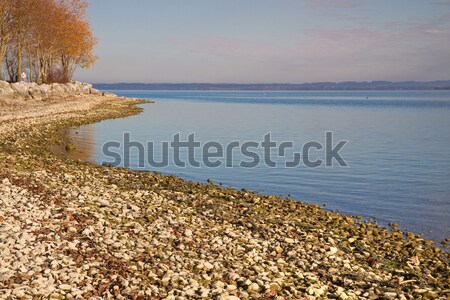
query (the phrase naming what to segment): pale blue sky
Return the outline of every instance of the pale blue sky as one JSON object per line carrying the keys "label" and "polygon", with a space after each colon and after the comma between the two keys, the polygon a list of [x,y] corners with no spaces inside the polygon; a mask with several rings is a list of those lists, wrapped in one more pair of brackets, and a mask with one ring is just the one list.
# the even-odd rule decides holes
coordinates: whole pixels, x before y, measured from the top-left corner
{"label": "pale blue sky", "polygon": [[162,0],[158,1],[138,0],[89,0],[89,17],[94,31],[99,40],[96,52],[100,59],[90,71],[77,71],[76,79],[97,83],[128,82],[181,83],[202,82],[225,83],[299,83],[316,81],[377,80],[425,80],[450,79],[450,0],[235,0]]}

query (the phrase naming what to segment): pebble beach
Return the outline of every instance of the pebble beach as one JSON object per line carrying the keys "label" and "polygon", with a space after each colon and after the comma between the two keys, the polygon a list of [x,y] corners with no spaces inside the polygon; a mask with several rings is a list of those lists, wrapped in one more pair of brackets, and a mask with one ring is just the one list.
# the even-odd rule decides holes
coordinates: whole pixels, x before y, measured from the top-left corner
{"label": "pebble beach", "polygon": [[418,234],[400,232],[396,227],[386,228],[357,218],[325,210],[318,206],[276,196],[262,195],[255,192],[225,188],[213,182],[202,184],[156,173],[114,168],[71,159],[62,154],[70,142],[62,132],[65,128],[78,126],[112,118],[122,118],[139,113],[144,100],[121,98],[110,94],[98,95],[87,94],[63,100],[56,99],[0,102],[0,299],[275,299],[448,299],[450,292],[449,254],[445,242],[440,247]]}

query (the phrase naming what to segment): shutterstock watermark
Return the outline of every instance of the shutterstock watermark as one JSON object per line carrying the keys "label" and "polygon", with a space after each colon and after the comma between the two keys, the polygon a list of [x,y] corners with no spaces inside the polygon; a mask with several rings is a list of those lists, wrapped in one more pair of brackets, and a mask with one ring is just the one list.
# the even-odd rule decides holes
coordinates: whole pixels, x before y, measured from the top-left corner
{"label": "shutterstock watermark", "polygon": [[131,140],[131,133],[124,133],[122,141],[110,141],[105,143],[102,148],[103,156],[108,160],[101,163],[116,166],[129,167],[133,159],[139,168],[161,168],[172,166],[183,168],[188,166],[198,168],[203,167],[214,168],[225,167],[230,168],[235,167],[254,168],[262,164],[268,167],[275,168],[279,167],[292,168],[300,167],[317,168],[322,166],[329,167],[335,166],[348,167],[347,163],[339,153],[348,142],[347,140],[333,141],[333,132],[325,132],[324,141],[307,141],[298,149],[293,141],[287,141],[279,142],[272,140],[272,134],[268,133],[262,137],[261,141],[232,141],[225,144],[213,140],[204,142],[197,141],[195,133],[191,133],[183,140],[180,133],[175,134],[170,141],[163,141],[156,145],[154,141],[145,142]]}

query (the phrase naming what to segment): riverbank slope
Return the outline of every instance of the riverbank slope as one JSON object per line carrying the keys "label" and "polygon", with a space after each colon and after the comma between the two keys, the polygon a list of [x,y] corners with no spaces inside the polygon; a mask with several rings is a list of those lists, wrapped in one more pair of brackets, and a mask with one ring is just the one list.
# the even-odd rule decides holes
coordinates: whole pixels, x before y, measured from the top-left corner
{"label": "riverbank slope", "polygon": [[325,211],[315,205],[242,191],[221,188],[211,183],[207,185],[185,181],[177,177],[99,166],[54,155],[49,149],[52,144],[64,145],[68,142],[59,132],[63,128],[137,114],[141,100],[86,94],[81,97],[43,101],[31,100],[16,105],[10,101],[0,108],[0,298],[21,299],[35,298],[70,299],[164,299],[315,299],[330,298],[353,299],[415,299],[446,298],[449,294],[449,255],[421,237],[410,233],[406,237],[395,228],[391,231],[373,224],[362,223],[348,216]]}

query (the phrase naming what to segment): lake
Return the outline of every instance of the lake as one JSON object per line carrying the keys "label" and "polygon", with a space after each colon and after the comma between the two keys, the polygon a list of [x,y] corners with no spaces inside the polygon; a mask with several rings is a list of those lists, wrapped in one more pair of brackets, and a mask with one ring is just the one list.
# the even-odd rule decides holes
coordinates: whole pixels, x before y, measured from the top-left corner
{"label": "lake", "polygon": [[[303,92],[223,91],[112,91],[121,96],[150,99],[157,103],[141,105],[145,109],[141,114],[123,119],[111,120],[72,129],[70,136],[77,148],[72,157],[100,163],[111,163],[115,160],[102,149],[114,141],[120,143],[120,147],[109,147],[110,152],[120,154],[122,167],[126,162],[124,158],[124,133],[128,134],[129,141],[143,143],[145,157],[140,156],[136,146],[129,153],[129,168],[151,170],[167,174],[173,174],[189,180],[204,182],[209,178],[215,183],[240,189],[244,188],[266,194],[285,195],[297,200],[323,205],[325,209],[376,220],[379,224],[398,223],[400,228],[424,235],[437,241],[450,237],[450,91],[307,91]],[[199,162],[199,168],[193,164],[182,167],[176,165],[175,158],[178,154],[169,149],[164,156],[163,142],[172,143],[177,133],[181,142],[187,141],[190,134],[195,134],[195,141],[203,146],[207,144],[223,147],[223,156],[231,143],[252,146],[262,142],[270,132],[270,139],[278,144],[289,141],[294,147],[286,147],[282,154],[280,148],[274,148],[268,152],[261,147],[246,148],[254,155],[246,155],[237,148],[232,149],[231,155],[217,167],[210,166],[200,148],[190,151],[182,147],[179,152],[180,159],[187,163],[189,159]],[[326,166],[326,132],[332,134],[332,147],[343,141],[347,142],[338,152],[348,166],[341,166],[334,158],[332,166]],[[323,162],[319,167],[310,167],[302,163],[286,168],[286,162],[294,160],[294,153],[301,153],[302,162],[308,153],[307,162]],[[153,142],[151,157],[156,163],[168,158],[168,166],[158,167],[148,161],[149,142]],[[242,167],[240,162],[252,162],[257,156],[260,161],[255,167]],[[305,153],[303,146],[314,141],[314,146]],[[276,167],[269,166],[268,159],[275,163]],[[218,163],[220,158],[210,159]]]}

